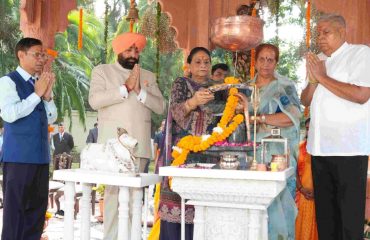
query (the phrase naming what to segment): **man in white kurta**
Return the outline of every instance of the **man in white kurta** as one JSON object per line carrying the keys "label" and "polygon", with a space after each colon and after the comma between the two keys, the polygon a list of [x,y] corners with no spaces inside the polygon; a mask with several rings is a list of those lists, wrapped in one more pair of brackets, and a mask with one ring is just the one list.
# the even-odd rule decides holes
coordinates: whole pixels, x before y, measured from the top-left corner
{"label": "man in white kurta", "polygon": [[[134,33],[123,33],[115,38],[112,43],[113,50],[117,56],[117,62],[110,64],[103,64],[95,67],[92,72],[92,79],[90,84],[89,101],[92,108],[98,110],[99,128],[99,132],[98,143],[105,143],[108,139],[117,137],[117,127],[123,128],[127,130],[128,134],[138,140],[138,145],[134,151],[134,155],[138,158],[137,169],[142,173],[151,156],[151,139],[150,135],[151,123],[151,112],[153,111],[158,114],[162,114],[165,108],[163,97],[158,87],[154,74],[141,68],[138,64],[139,54],[145,46],[146,40],[143,35]],[[118,187],[107,186],[105,192],[104,227],[104,239],[117,239],[118,209]]]}
{"label": "man in white kurta", "polygon": [[333,240],[348,239],[362,239],[365,208],[367,168],[368,157],[370,150],[370,48],[364,45],[358,45],[348,44],[345,40],[346,28],[344,18],[339,15],[325,15],[318,21],[317,30],[318,35],[317,42],[320,49],[327,57],[323,62],[314,54],[307,54],[307,67],[309,79],[309,83],[302,93],[301,99],[303,104],[310,107],[311,120],[310,129],[308,135],[307,150],[312,156],[312,169],[319,239]]}

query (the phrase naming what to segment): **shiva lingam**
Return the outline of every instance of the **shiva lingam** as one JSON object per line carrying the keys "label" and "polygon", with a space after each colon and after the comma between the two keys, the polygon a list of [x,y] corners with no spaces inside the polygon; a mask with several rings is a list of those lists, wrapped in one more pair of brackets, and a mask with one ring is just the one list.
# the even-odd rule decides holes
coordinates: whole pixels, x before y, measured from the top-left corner
{"label": "shiva lingam", "polygon": [[[211,29],[211,41],[217,46],[224,49],[236,52],[236,60],[238,51],[244,50],[248,50],[253,48],[260,44],[263,39],[263,26],[264,22],[260,18],[246,15],[236,16],[224,17],[216,19]],[[258,89],[254,86],[254,93],[255,95],[253,100],[254,112],[254,125],[255,129],[254,136],[256,136],[256,115],[259,103],[259,99],[257,96]],[[257,170],[256,151],[256,137],[254,137],[254,153],[252,165],[250,169],[253,170]],[[246,117],[247,138],[250,142],[250,131],[248,111],[245,111]],[[235,73],[236,65],[234,68],[234,77]],[[256,8],[258,8],[256,3]]]}

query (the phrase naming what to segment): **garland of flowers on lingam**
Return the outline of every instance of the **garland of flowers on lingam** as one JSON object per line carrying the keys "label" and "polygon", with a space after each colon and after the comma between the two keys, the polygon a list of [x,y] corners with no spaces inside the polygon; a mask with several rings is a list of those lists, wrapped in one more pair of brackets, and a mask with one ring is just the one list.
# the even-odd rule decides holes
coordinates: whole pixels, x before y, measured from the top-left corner
{"label": "garland of flowers on lingam", "polygon": [[[225,140],[232,132],[234,132],[238,125],[243,122],[244,116],[240,114],[235,115],[235,109],[238,103],[238,97],[234,96],[239,91],[235,88],[231,88],[229,91],[229,96],[224,110],[223,115],[220,121],[214,129],[211,135],[196,136],[190,135],[184,137],[179,141],[177,145],[173,147],[172,156],[174,159],[171,166],[178,166],[184,164],[188,155],[190,151],[197,152],[206,150],[216,142]],[[155,193],[154,198],[155,214],[154,216],[155,222],[151,231],[148,237],[149,240],[154,240],[159,238],[160,227],[160,223],[158,213],[160,195],[161,183],[156,184],[156,189],[159,189]],[[239,79],[232,77],[228,77],[223,81],[227,84],[239,84]],[[169,177],[169,186],[172,190],[172,177]]]}
{"label": "garland of flowers on lingam", "polygon": [[[232,88],[229,90],[229,94],[222,117],[220,121],[217,125],[213,130],[211,135],[206,135],[198,136],[188,135],[180,139],[176,146],[173,147],[172,155],[173,159],[171,166],[178,166],[184,164],[190,152],[197,152],[206,150],[215,143],[224,140],[232,134],[238,126],[244,120],[244,116],[240,114],[235,115],[235,109],[238,103],[238,98],[234,95],[239,92],[236,88]],[[227,84],[239,84],[239,79],[232,77],[228,77],[223,81]]]}

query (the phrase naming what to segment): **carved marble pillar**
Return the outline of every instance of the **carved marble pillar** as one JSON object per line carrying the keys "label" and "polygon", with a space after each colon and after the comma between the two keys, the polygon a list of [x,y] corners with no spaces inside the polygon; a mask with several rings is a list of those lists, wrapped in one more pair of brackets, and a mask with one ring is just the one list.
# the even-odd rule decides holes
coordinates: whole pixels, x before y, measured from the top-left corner
{"label": "carved marble pillar", "polygon": [[[159,176],[172,176],[172,189],[180,195],[182,200],[187,199],[186,204],[195,206],[194,227],[194,240],[221,240],[225,239],[232,240],[268,240],[268,220],[267,209],[274,200],[286,186],[286,180],[295,173],[293,168],[286,169],[282,172],[267,172],[232,170],[199,169],[168,167],[161,167],[159,170]],[[184,227],[184,220],[182,224]]]}

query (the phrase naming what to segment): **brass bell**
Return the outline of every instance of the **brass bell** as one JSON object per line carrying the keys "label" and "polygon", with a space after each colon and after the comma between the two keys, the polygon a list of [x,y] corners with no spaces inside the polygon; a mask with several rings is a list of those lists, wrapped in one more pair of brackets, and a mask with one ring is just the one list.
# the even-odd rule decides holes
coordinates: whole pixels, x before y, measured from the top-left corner
{"label": "brass bell", "polygon": [[129,12],[126,18],[127,21],[131,21],[131,20],[135,21],[139,19],[138,9],[136,7],[136,3],[135,3],[131,5],[129,11]]}

